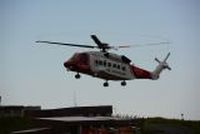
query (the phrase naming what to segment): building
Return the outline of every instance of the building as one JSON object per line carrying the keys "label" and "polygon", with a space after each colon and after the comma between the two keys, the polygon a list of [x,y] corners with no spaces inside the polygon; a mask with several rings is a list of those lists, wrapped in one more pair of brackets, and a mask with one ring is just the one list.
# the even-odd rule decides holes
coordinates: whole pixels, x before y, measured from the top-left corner
{"label": "building", "polygon": [[0,117],[22,117],[24,116],[26,111],[28,111],[41,110],[41,107],[39,106],[30,106],[14,105],[1,105],[0,108]]}
{"label": "building", "polygon": [[121,134],[132,134],[136,133],[135,120],[133,119],[126,119],[112,116],[112,106],[108,105],[104,105],[106,106],[91,106],[73,107],[56,109],[34,110],[27,110],[24,114],[24,115],[32,118],[36,125],[37,124],[38,128],[33,128],[33,129],[17,131],[13,132],[13,134],[23,134],[32,133],[37,134],[35,133],[56,134],[109,134],[116,134],[114,133]]}

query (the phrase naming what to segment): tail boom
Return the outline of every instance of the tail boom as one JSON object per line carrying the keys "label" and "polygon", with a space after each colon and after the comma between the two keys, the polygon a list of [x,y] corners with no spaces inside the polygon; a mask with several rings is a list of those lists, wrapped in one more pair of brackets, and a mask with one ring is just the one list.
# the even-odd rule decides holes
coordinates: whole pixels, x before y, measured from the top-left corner
{"label": "tail boom", "polygon": [[135,78],[138,79],[151,79],[152,78],[151,73],[151,72],[138,67],[132,65],[131,68],[132,68],[132,72]]}
{"label": "tail boom", "polygon": [[161,61],[156,58],[155,57],[155,61],[157,61],[159,63],[155,69],[155,70],[151,72],[152,71],[148,71],[138,67],[132,65],[131,68],[132,68],[132,72],[135,78],[138,79],[150,79],[155,80],[159,79],[159,77],[162,71],[166,69],[171,70],[171,69],[166,61],[167,61],[168,58],[170,54],[169,52],[163,61]]}

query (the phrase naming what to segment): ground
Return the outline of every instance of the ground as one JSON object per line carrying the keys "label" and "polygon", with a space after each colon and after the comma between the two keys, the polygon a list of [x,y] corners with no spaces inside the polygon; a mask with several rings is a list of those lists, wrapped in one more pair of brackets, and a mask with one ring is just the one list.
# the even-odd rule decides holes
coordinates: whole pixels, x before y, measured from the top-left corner
{"label": "ground", "polygon": [[[200,134],[200,121],[189,121],[174,119],[167,119],[158,117],[156,118],[140,118],[136,119],[136,126],[140,128],[141,134]],[[13,131],[19,130],[28,129],[40,126],[40,124],[36,124],[36,122],[32,121],[32,119],[25,117],[1,117],[0,120],[0,134],[8,134],[12,132]]]}

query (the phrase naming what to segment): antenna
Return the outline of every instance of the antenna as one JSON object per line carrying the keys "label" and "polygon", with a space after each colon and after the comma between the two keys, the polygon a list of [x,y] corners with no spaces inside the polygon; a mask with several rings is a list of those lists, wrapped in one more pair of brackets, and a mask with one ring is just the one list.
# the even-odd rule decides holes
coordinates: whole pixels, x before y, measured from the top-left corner
{"label": "antenna", "polygon": [[181,120],[184,120],[184,115],[185,114],[181,113]]}
{"label": "antenna", "polygon": [[76,91],[74,91],[73,96],[73,102],[75,107],[77,107],[77,100]]}

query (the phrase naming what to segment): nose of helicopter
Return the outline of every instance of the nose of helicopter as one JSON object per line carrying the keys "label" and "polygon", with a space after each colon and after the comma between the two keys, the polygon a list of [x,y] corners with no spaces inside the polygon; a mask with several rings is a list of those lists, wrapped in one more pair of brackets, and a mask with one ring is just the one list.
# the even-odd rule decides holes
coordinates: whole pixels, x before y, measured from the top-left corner
{"label": "nose of helicopter", "polygon": [[64,62],[64,64],[65,68],[69,69],[72,68],[72,63],[68,61]]}
{"label": "nose of helicopter", "polygon": [[76,67],[76,63],[75,62],[71,60],[68,60],[64,62],[64,67],[69,71],[70,70],[74,70]]}

